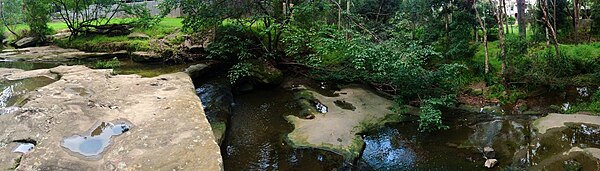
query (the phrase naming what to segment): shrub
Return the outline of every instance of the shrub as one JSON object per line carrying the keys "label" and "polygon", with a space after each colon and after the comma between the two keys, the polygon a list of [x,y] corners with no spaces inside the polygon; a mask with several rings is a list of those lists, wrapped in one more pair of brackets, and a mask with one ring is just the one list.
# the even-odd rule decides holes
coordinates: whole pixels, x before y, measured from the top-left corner
{"label": "shrub", "polygon": [[455,103],[454,102],[455,96],[443,96],[438,98],[431,98],[424,101],[422,103],[419,114],[419,130],[423,132],[431,132],[439,130],[447,129],[449,127],[442,124],[442,112],[438,109],[443,107],[447,107]]}
{"label": "shrub", "polygon": [[45,35],[50,34],[51,31],[47,24],[50,20],[50,6],[48,0],[24,0],[25,8],[25,20],[30,29],[29,35],[44,39],[45,39]]}
{"label": "shrub", "polygon": [[119,60],[116,57],[110,60],[102,61],[97,61],[94,66],[94,68],[99,69],[114,69],[120,66],[121,66],[121,64]]}

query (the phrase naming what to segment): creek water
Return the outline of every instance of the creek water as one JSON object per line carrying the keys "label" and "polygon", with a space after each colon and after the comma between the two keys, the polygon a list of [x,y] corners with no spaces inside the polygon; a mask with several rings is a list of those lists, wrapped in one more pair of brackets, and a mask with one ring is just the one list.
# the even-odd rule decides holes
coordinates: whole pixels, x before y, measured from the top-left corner
{"label": "creek water", "polygon": [[[225,170],[451,170],[483,170],[484,159],[482,153],[483,147],[491,147],[495,149],[499,165],[490,170],[513,170],[534,169],[565,170],[569,167],[574,166],[588,170],[598,170],[597,159],[578,153],[566,157],[562,154],[575,147],[582,148],[600,148],[600,128],[596,125],[572,125],[568,128],[538,136],[532,127],[533,121],[548,111],[542,110],[541,115],[526,115],[515,112],[502,110],[507,108],[498,108],[500,112],[477,112],[454,109],[444,110],[444,122],[450,129],[432,133],[419,133],[417,118],[408,116],[405,122],[390,124],[361,134],[366,145],[360,157],[355,164],[346,163],[342,156],[328,151],[309,148],[297,149],[288,144],[284,137],[294,128],[283,117],[289,115],[299,115],[302,111],[293,96],[293,92],[280,88],[239,93],[231,93],[231,88],[223,78],[219,81],[207,81],[195,80],[198,88],[197,92],[203,101],[210,122],[227,122],[225,134],[221,146]],[[527,106],[532,109],[546,109],[552,105],[559,106],[586,101],[596,88],[590,87],[574,87],[560,92],[551,92],[527,100]],[[18,99],[28,91],[51,83],[55,80],[43,77],[16,81],[0,81],[0,90],[11,92],[1,94],[9,98],[0,99],[0,113],[20,103]],[[170,66],[137,64],[127,60],[122,60],[123,67],[117,73],[144,73],[150,76],[184,70],[185,66]],[[67,63],[0,62],[0,67],[19,68],[27,70],[49,68]],[[350,110],[354,107],[341,101],[335,104]],[[210,97],[210,93],[225,96],[217,98]],[[93,65],[90,61],[75,63]],[[223,110],[229,115],[222,115]]]}
{"label": "creek water", "polygon": [[285,140],[285,135],[292,131],[293,127],[284,118],[284,116],[291,115],[297,115],[301,109],[294,98],[292,92],[279,88],[268,90],[257,90],[245,93],[235,93],[232,97],[226,96],[222,96],[223,89],[231,89],[223,84],[217,85],[214,83],[219,82],[223,83],[223,79],[215,81],[208,81],[204,83],[200,83],[197,89],[199,96],[204,100],[205,112],[209,115],[209,121],[219,121],[225,111],[222,107],[215,107],[212,103],[228,102],[232,100],[232,104],[224,139],[221,146],[225,170],[330,170],[342,167],[343,163],[343,159],[341,156],[331,152],[315,149],[296,149],[290,146]]}

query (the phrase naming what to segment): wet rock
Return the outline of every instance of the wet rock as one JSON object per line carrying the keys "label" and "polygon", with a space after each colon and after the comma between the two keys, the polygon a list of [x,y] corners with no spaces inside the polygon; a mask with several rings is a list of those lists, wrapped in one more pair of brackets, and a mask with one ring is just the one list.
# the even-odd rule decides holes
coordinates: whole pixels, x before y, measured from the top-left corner
{"label": "wet rock", "polygon": [[486,159],[494,159],[496,154],[495,153],[494,149],[490,147],[484,147],[483,152],[485,160]]}
{"label": "wet rock", "polygon": [[143,33],[137,32],[132,32],[134,33],[130,33],[127,37],[130,39],[137,39],[146,40],[150,39],[150,36],[147,35]]}
{"label": "wet rock", "polygon": [[492,168],[496,166],[498,162],[498,160],[496,159],[487,159],[484,164],[484,167],[488,168]]}
{"label": "wet rock", "polygon": [[[194,170],[200,168],[204,170],[222,170],[222,158],[211,127],[202,109],[201,102],[193,90],[194,86],[191,79],[184,73],[162,75],[156,78],[144,78],[134,75],[112,75],[111,70],[93,70],[83,66],[60,66],[49,70],[60,76],[60,80],[28,93],[29,100],[21,107],[26,109],[0,116],[0,165],[0,171],[14,166],[15,159],[19,160],[18,170],[105,170],[112,166],[126,170],[155,170],[159,168],[177,168],[183,170]],[[121,135],[111,137],[110,143],[97,158],[90,159],[80,156],[74,151],[60,146],[64,139],[76,135],[86,136],[97,134],[96,128],[89,134],[81,134],[94,127],[95,123],[118,121],[119,120],[128,120],[132,129],[126,132],[121,129]],[[24,157],[20,158],[11,151],[18,146],[14,141],[31,138],[37,141],[35,148]],[[65,91],[74,88],[85,88],[91,95],[83,96],[77,91]],[[160,81],[161,86],[148,86],[156,82],[158,78],[167,78]],[[174,87],[168,91],[163,87]],[[106,107],[95,107],[95,103]],[[165,97],[159,101],[155,97]],[[110,106],[119,106],[112,110]],[[6,146],[1,144],[9,142]]]}
{"label": "wet rock", "polygon": [[[295,147],[309,147],[330,150],[338,153],[342,155],[347,159],[351,160],[359,156],[363,146],[364,142],[358,133],[369,129],[373,126],[381,125],[387,122],[394,122],[394,120],[385,120],[386,116],[394,114],[389,108],[393,105],[393,101],[389,100],[374,93],[366,89],[358,87],[352,87],[339,90],[345,93],[335,97],[329,97],[310,90],[304,90],[297,92],[296,96],[302,99],[300,102],[308,102],[305,98],[313,98],[325,106],[335,106],[335,101],[338,100],[353,104],[362,104],[355,106],[356,110],[348,110],[336,107],[329,108],[326,115],[321,114],[313,108],[307,113],[301,117],[293,116],[286,116],[286,120],[293,124],[295,129],[290,133],[287,136],[291,143]],[[320,115],[313,119],[305,119],[306,114]],[[338,139],[345,140],[339,143]]]}
{"label": "wet rock", "polygon": [[600,116],[595,116],[579,114],[560,114],[552,113],[535,121],[533,125],[538,131],[539,133],[543,134],[547,132],[549,130],[555,128],[567,127],[567,123],[578,123],[585,124],[598,125],[599,122],[600,124]]}
{"label": "wet rock", "polygon": [[8,45],[9,44],[9,40],[7,39],[3,39],[2,42],[3,45]]}
{"label": "wet rock", "polygon": [[133,61],[138,62],[159,62],[163,60],[164,60],[161,54],[160,54],[153,52],[146,52],[139,51],[135,52],[132,52],[131,56]]}
{"label": "wet rock", "polygon": [[227,79],[218,79],[209,81],[200,86],[196,89],[196,93],[201,99],[206,116],[210,123],[217,141],[220,145],[224,138],[228,122],[231,112],[234,101],[232,92]]}
{"label": "wet rock", "polygon": [[206,74],[207,72],[208,65],[204,64],[195,64],[197,65],[192,65],[185,69],[185,73],[186,73],[193,79],[199,78],[200,77]]}
{"label": "wet rock", "polygon": [[33,37],[26,37],[22,38],[13,43],[13,46],[17,48],[23,48],[35,46],[40,42],[39,38]]}
{"label": "wet rock", "polygon": [[274,86],[281,84],[283,80],[283,72],[270,64],[256,62],[252,64],[251,77],[250,75],[251,81],[251,82],[261,85]]}
{"label": "wet rock", "polygon": [[249,92],[253,90],[254,90],[254,86],[252,84],[246,83],[244,83],[238,86],[237,87],[237,91],[242,92]]}

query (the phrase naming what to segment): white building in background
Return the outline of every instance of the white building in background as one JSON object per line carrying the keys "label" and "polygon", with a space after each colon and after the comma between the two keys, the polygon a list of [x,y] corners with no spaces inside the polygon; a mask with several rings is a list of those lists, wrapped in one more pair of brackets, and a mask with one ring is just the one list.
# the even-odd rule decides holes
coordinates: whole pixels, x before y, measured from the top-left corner
{"label": "white building in background", "polygon": [[[507,14],[516,18],[518,12],[517,7],[517,1],[515,0],[506,0],[506,8]],[[525,0],[526,8],[529,6],[534,5],[536,4],[537,0]],[[526,13],[528,10],[529,9],[526,9]],[[497,1],[499,0],[494,0]]]}

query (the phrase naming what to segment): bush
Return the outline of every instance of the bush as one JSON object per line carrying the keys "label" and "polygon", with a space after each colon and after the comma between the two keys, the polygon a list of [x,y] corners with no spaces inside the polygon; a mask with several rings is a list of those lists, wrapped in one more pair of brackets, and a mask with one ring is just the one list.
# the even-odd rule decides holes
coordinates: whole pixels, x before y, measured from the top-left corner
{"label": "bush", "polygon": [[442,112],[438,109],[444,107],[448,107],[454,104],[455,96],[443,96],[438,98],[431,98],[424,101],[422,103],[419,114],[419,130],[423,132],[431,132],[439,130],[447,129],[449,127],[442,124]]}
{"label": "bush", "polygon": [[442,116],[441,118],[442,112],[439,110],[434,108],[430,105],[425,105],[420,108],[419,117],[419,130],[423,132],[432,132],[438,130],[446,129],[447,127],[442,124]]}
{"label": "bush", "polygon": [[121,66],[121,64],[119,60],[116,57],[110,60],[102,61],[97,61],[94,66],[94,68],[99,69],[114,69],[120,66]]}
{"label": "bush", "polygon": [[25,8],[25,20],[30,29],[29,34],[30,36],[34,36],[45,40],[45,35],[49,34],[53,31],[49,28],[47,24],[50,20],[50,13],[51,9],[48,1],[46,0],[24,0]]}

